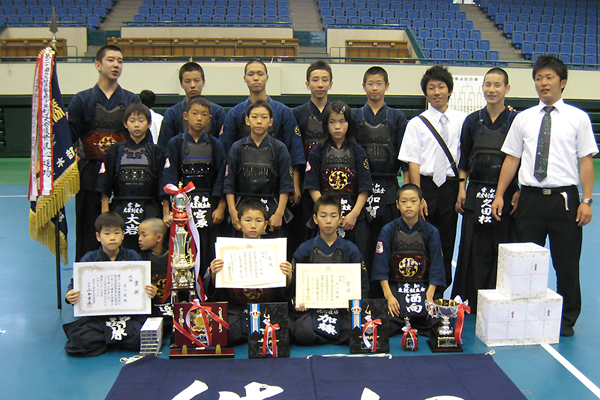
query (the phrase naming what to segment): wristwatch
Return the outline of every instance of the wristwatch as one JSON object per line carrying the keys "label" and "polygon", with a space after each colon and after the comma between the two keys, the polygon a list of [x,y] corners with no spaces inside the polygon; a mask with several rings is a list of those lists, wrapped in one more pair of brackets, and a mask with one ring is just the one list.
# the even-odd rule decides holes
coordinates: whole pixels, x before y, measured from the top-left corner
{"label": "wristwatch", "polygon": [[581,201],[581,203],[588,204],[590,206],[592,206],[593,202],[593,199],[591,198],[583,198]]}

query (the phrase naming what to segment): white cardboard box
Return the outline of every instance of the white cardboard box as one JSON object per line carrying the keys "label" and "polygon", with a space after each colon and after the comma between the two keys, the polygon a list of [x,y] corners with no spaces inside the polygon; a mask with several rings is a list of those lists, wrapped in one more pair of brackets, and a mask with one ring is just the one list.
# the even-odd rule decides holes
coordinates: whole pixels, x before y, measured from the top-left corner
{"label": "white cardboard box", "polygon": [[476,336],[488,346],[525,345],[529,344],[558,343],[559,339],[562,308],[562,297],[548,288],[543,298],[520,299],[512,299],[497,290],[479,290],[476,325]]}
{"label": "white cardboard box", "polygon": [[514,299],[529,298],[541,298],[545,297],[548,284],[548,276],[550,251],[547,249],[534,243],[509,243],[499,245],[498,266],[496,289],[510,298]]}

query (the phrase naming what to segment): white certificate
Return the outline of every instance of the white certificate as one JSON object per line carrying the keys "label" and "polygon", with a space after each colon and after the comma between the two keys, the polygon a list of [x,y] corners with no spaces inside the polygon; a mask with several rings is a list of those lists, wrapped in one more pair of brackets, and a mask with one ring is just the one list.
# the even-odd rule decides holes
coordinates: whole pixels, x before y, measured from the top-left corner
{"label": "white certificate", "polygon": [[349,299],[361,299],[361,265],[357,263],[347,264],[327,264],[312,263],[308,264],[296,264],[296,304],[303,304],[305,308],[309,309],[330,308],[349,308]]}
{"label": "white certificate", "polygon": [[286,287],[286,277],[281,271],[280,264],[286,260],[286,238],[270,239],[250,239],[226,238],[218,237],[215,245],[216,256],[224,261],[223,269],[216,274],[215,288],[263,288]]}
{"label": "white certificate", "polygon": [[80,290],[80,297],[78,303],[74,305],[74,316],[124,315],[151,314],[151,300],[145,292],[145,285],[151,284],[150,261],[121,261],[119,262],[96,262],[74,263],[73,286],[74,290]]}

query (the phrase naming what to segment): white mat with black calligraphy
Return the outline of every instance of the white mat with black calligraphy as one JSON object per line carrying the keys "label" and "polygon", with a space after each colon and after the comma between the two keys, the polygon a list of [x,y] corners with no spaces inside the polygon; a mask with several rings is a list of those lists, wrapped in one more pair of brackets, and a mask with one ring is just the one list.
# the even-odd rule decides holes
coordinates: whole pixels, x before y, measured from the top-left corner
{"label": "white mat with black calligraphy", "polygon": [[[364,392],[372,391],[383,399],[426,399],[444,396],[452,396],[466,400],[517,400],[526,398],[494,361],[492,357],[480,354],[464,355],[422,356],[383,358],[358,357],[354,358],[339,358],[315,356],[308,359],[295,358],[283,359],[225,359],[219,360],[201,359],[168,360],[150,356],[124,366],[106,399],[172,399],[179,395],[176,400],[192,399],[196,400],[213,399],[294,399],[343,400],[360,399]],[[186,392],[181,393],[196,381],[200,381]],[[260,390],[258,384],[263,384]]]}

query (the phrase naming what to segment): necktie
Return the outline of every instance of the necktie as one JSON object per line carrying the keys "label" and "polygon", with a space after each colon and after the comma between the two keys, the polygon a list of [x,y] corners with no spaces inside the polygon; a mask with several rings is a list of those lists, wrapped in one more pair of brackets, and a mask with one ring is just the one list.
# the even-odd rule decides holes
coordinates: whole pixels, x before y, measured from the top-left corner
{"label": "necktie", "polygon": [[553,106],[544,106],[545,115],[543,117],[538,138],[534,171],[534,176],[539,183],[547,177],[548,159],[550,143],[551,123],[551,111],[555,109]]}
{"label": "necktie", "polygon": [[[442,147],[439,144],[436,149],[435,156],[433,179],[434,183],[439,187],[445,183],[446,179],[446,173],[449,162],[447,157]],[[447,143],[448,139],[448,118],[443,114],[440,119],[441,126],[441,130],[440,135],[443,141]]]}

